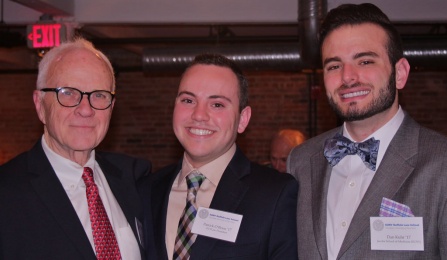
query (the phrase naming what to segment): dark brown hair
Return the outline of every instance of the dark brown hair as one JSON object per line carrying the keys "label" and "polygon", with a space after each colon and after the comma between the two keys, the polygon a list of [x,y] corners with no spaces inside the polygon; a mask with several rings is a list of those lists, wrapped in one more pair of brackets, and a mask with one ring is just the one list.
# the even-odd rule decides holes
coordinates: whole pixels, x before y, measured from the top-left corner
{"label": "dark brown hair", "polygon": [[194,60],[189,64],[185,72],[190,68],[195,65],[201,64],[202,65],[213,65],[228,68],[235,74],[238,80],[239,86],[239,111],[242,111],[248,104],[248,81],[244,75],[242,71],[235,62],[221,54],[210,53],[201,54],[196,56]]}
{"label": "dark brown hair", "polygon": [[403,56],[403,49],[400,35],[387,16],[375,5],[369,3],[357,4],[343,4],[329,11],[322,24],[319,35],[320,50],[325,39],[330,33],[336,29],[346,25],[358,25],[366,23],[371,23],[379,26],[384,29],[388,37],[388,41],[386,47],[391,65],[394,66]]}

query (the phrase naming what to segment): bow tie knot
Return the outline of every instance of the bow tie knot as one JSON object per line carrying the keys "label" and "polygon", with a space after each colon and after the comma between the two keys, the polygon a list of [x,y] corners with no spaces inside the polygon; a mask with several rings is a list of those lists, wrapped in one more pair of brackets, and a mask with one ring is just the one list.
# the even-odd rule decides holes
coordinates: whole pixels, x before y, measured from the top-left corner
{"label": "bow tie knot", "polygon": [[332,167],[336,165],[347,155],[352,155],[357,154],[368,168],[374,171],[376,170],[376,164],[378,152],[380,141],[373,138],[371,138],[361,143],[357,143],[353,142],[339,133],[337,133],[333,138],[326,140],[325,145],[324,151],[324,155],[327,159],[329,163]]}

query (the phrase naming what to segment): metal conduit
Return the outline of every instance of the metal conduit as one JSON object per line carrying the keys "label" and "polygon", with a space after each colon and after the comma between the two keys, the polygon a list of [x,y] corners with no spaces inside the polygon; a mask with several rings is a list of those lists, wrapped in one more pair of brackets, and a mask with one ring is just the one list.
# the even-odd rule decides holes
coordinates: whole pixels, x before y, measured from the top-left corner
{"label": "metal conduit", "polygon": [[403,39],[404,56],[408,59],[411,66],[416,69],[425,70],[443,70],[447,69],[447,38],[441,38],[433,39],[433,37],[426,37],[425,39],[420,37],[413,38]]}
{"label": "metal conduit", "polygon": [[[206,52],[215,52],[220,53],[236,61],[245,70],[263,70],[286,71],[299,71],[314,68],[305,66],[301,57],[299,44],[289,43],[272,43],[270,44],[265,44],[237,45],[239,44],[212,46],[200,46],[190,47],[180,46],[164,48],[155,48],[145,49],[143,55],[143,70],[147,72],[162,71],[182,71],[186,66],[198,54]],[[409,61],[412,68],[420,70],[443,70],[447,69],[447,39],[443,39],[423,38],[419,37],[416,39],[403,39],[404,55]],[[317,63],[321,62],[318,56],[314,58]]]}
{"label": "metal conduit", "polygon": [[294,43],[288,43],[276,44],[260,44],[252,45],[246,44],[210,46],[179,46],[164,48],[155,48],[145,49],[143,55],[143,70],[148,72],[161,71],[180,71],[184,70],[188,63],[192,61],[197,54],[206,53],[219,53],[224,55],[231,59],[235,60],[242,69],[247,70],[267,70],[296,71],[302,69],[302,66],[299,52],[298,45]]}
{"label": "metal conduit", "polygon": [[[299,42],[295,43],[270,43],[254,44],[238,43],[214,45],[194,46],[176,46],[160,48],[148,48],[143,51],[142,63],[144,72],[165,71],[182,71],[194,58],[197,54],[208,52],[220,53],[236,61],[245,70],[264,70],[287,71],[314,70],[321,67],[317,37],[320,23],[327,11],[327,0],[298,0]],[[447,69],[447,38],[442,38],[438,35],[436,39],[429,36],[407,36],[403,37],[404,54],[413,68],[429,70]]]}
{"label": "metal conduit", "polygon": [[305,69],[316,69],[320,67],[319,54],[318,38],[317,37],[320,25],[324,16],[326,15],[327,11],[327,0],[298,0],[298,28],[300,45],[299,47],[304,68]]}
{"label": "metal conduit", "polygon": [[197,54],[208,52],[213,52],[222,54],[236,61],[243,70],[268,70],[291,71],[297,71],[305,69],[314,69],[319,67],[319,52],[316,37],[321,19],[326,14],[327,4],[327,0],[298,0],[298,9],[300,46],[296,43],[246,44],[238,44],[211,46],[180,46],[152,49],[145,49],[143,53],[143,70],[147,72],[156,71],[181,71],[192,61]]}

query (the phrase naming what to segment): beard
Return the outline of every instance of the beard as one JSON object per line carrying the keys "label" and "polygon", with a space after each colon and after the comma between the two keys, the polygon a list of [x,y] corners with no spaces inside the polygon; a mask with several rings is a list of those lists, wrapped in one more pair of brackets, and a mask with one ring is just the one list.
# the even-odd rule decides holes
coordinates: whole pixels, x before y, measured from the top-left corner
{"label": "beard", "polygon": [[[378,97],[375,97],[364,109],[360,109],[355,106],[356,102],[349,103],[350,106],[345,113],[340,106],[334,102],[334,100],[329,96],[329,103],[332,109],[334,110],[338,117],[347,122],[364,120],[382,112],[390,108],[393,104],[396,97],[396,92],[395,72],[394,67],[388,81],[388,85],[380,90]],[[356,83],[351,87],[358,85],[363,85],[360,83]],[[344,86],[345,88],[349,88],[348,86]]]}

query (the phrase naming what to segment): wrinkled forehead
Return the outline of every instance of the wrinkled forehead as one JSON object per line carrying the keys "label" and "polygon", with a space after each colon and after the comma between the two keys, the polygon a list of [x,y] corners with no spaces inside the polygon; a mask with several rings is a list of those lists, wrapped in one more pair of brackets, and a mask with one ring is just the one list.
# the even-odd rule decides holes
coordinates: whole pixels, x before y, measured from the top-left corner
{"label": "wrinkled forehead", "polygon": [[[65,73],[70,72],[76,69],[82,68],[91,69],[91,73],[96,73],[95,70],[103,71],[110,79],[110,84],[113,85],[113,73],[107,64],[100,55],[90,50],[83,48],[74,48],[61,53],[55,58],[49,67],[48,74],[47,83],[51,82],[55,77],[62,77]],[[109,86],[112,88],[114,86]]]}

